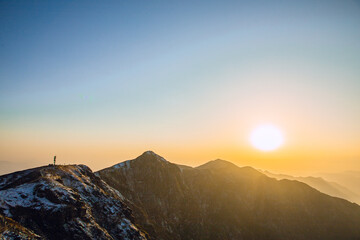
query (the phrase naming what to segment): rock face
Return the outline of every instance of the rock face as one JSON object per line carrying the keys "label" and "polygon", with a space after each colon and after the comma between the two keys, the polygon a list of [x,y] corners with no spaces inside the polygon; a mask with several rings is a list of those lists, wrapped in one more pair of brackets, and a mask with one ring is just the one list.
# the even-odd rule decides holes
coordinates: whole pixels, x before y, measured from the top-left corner
{"label": "rock face", "polygon": [[29,240],[39,240],[42,238],[41,237],[37,235],[30,230],[22,226],[18,223],[11,219],[4,216],[0,214],[0,239],[5,240],[3,239],[8,239]]}
{"label": "rock face", "polygon": [[18,222],[20,226],[28,229],[32,232],[38,235],[43,239],[147,239],[146,234],[140,231],[133,223],[133,218],[130,209],[124,204],[122,195],[118,192],[110,187],[99,178],[93,174],[89,168],[83,165],[69,165],[67,166],[49,166],[22,171],[0,176],[0,213]]}
{"label": "rock face", "polygon": [[328,196],[298,181],[284,180],[278,180],[270,178],[250,167],[241,168],[222,160],[216,160],[196,168],[175,165],[152,152],[146,152],[137,158],[121,163],[95,173],[111,186],[121,192],[132,209],[136,220],[154,239],[195,239],[230,239],[262,239],[266,240],[277,239],[310,239],[315,240],[330,239],[360,239],[360,206],[342,199]]}

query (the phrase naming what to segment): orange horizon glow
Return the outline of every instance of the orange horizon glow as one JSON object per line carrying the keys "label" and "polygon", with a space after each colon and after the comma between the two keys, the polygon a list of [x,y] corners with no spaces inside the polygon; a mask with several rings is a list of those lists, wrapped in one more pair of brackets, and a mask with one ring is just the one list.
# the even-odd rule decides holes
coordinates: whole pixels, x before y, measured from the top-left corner
{"label": "orange horizon glow", "polygon": [[40,138],[31,142],[30,138],[8,135],[7,141],[1,141],[1,151],[3,156],[11,161],[20,163],[26,161],[33,165],[50,163],[53,155],[57,155],[59,164],[86,164],[95,171],[136,157],[146,150],[151,150],[164,157],[171,162],[195,167],[211,160],[220,159],[230,161],[240,166],[251,166],[255,168],[281,173],[286,173],[300,175],[305,175],[317,172],[331,172],[351,170],[360,170],[359,154],[356,143],[344,142],[340,143],[323,138],[319,139],[315,138],[309,139],[304,136],[301,141],[299,136],[291,135],[299,132],[286,131],[286,141],[282,147],[271,152],[263,152],[252,147],[248,139],[250,129],[234,132],[227,131],[228,135],[224,134],[205,140],[195,139],[191,142],[181,138],[175,143],[160,141],[142,141],[138,138],[131,141],[121,141],[111,140],[104,141],[102,137],[96,140],[92,139],[69,139],[65,138],[47,139],[43,136],[45,141]]}
{"label": "orange horizon glow", "polygon": [[[140,5],[131,1],[109,4],[94,2],[85,8],[80,4],[65,4],[54,1],[50,4],[28,2],[24,4],[0,2],[2,12],[0,28],[1,41],[0,70],[0,169],[18,169],[50,163],[56,154],[60,163],[83,163],[96,170],[136,157],[146,150],[152,150],[172,162],[193,166],[218,158],[230,161],[240,166],[250,166],[283,173],[306,174],[322,171],[360,170],[360,9],[356,1],[333,1],[325,3],[314,1],[284,1],[264,4],[259,2],[228,1],[199,4],[181,2],[181,7],[171,1]],[[252,130],[264,123],[271,123],[279,127],[284,134],[285,142],[280,148],[266,153],[254,149],[248,140]]]}

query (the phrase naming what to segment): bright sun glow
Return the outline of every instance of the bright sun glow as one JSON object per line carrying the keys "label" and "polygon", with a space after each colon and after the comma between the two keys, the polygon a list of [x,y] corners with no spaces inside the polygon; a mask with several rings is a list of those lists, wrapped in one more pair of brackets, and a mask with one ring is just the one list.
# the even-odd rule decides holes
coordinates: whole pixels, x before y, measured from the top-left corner
{"label": "bright sun glow", "polygon": [[263,151],[270,151],[274,150],[278,148],[283,144],[284,140],[283,136],[280,130],[276,127],[272,125],[261,125],[254,129],[251,134],[250,139],[251,144],[256,148]]}

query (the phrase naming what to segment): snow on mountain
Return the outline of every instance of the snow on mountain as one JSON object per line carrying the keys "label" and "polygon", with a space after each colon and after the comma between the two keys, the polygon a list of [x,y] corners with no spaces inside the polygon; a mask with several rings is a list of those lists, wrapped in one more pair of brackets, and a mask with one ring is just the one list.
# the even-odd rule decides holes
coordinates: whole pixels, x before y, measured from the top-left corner
{"label": "snow on mountain", "polygon": [[94,175],[90,169],[84,165],[70,165],[66,166],[49,166],[37,168],[0,176],[0,213],[16,221],[23,226],[31,230],[45,239],[147,239],[146,234],[138,229],[134,224],[131,210],[124,204],[122,195],[117,191],[110,187],[98,177]]}
{"label": "snow on mountain", "polygon": [[[110,169],[119,169],[126,170],[130,169],[133,163],[142,162],[142,161],[151,162],[159,162],[162,164],[171,164],[161,156],[157,154],[152,151],[145,151],[143,154],[132,160],[128,160],[123,162],[121,162],[106,169],[112,170]],[[98,173],[94,173],[97,175],[98,175]]]}

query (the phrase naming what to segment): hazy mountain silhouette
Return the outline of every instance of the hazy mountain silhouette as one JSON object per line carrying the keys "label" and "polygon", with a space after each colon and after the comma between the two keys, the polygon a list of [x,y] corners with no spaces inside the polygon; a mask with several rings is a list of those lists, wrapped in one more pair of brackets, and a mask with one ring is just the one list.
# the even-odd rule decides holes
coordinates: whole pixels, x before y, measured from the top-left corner
{"label": "hazy mountain silhouette", "polygon": [[355,203],[360,204],[360,196],[338,183],[334,182],[327,181],[324,179],[320,177],[314,177],[310,176],[306,177],[296,177],[289,175],[272,173],[268,171],[261,171],[261,172],[270,177],[272,177],[278,179],[278,180],[283,179],[296,180],[305,183],[314,188],[322,192],[331,196],[338,197],[342,198]]}
{"label": "hazy mountain silhouette", "polygon": [[343,171],[345,172],[331,173],[319,173],[315,175],[320,176],[327,180],[336,182],[344,186],[353,192],[360,196],[360,172],[358,171]]}
{"label": "hazy mountain silhouette", "polygon": [[270,239],[360,239],[360,206],[342,199],[329,196],[320,192],[301,182],[284,179],[280,181],[269,177],[250,167],[238,167],[231,163],[221,160],[212,161],[196,168],[173,164],[149,150],[137,158],[107,168],[95,173],[110,185],[121,192],[125,198],[125,202],[132,208],[136,221],[155,239]]}

